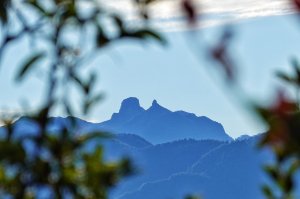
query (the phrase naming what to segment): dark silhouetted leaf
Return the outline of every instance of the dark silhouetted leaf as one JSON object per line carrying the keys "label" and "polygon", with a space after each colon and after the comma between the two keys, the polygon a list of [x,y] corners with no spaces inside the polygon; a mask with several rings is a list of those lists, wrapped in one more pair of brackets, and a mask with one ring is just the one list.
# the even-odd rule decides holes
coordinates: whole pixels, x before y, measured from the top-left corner
{"label": "dark silhouetted leaf", "polygon": [[227,28],[226,29],[221,38],[219,42],[213,47],[211,51],[211,55],[214,60],[218,62],[221,68],[225,73],[227,78],[231,83],[235,78],[235,66],[230,53],[229,50],[229,45],[233,36],[231,29]]}
{"label": "dark silhouetted leaf", "polygon": [[192,25],[196,24],[197,20],[197,11],[195,6],[192,0],[182,0],[181,6],[183,11],[187,17],[188,22]]}
{"label": "dark silhouetted leaf", "polygon": [[105,33],[101,27],[99,27],[97,31],[98,31],[97,36],[97,46],[101,48],[102,47],[107,46],[105,45],[109,44],[110,40],[109,38]]}
{"label": "dark silhouetted leaf", "polygon": [[11,0],[1,0],[0,5],[0,20],[5,24],[7,23],[8,19],[8,10],[11,3]]}
{"label": "dark silhouetted leaf", "polygon": [[282,72],[277,72],[277,77],[286,82],[294,84],[295,83],[295,79],[294,79],[288,75]]}
{"label": "dark silhouetted leaf", "polygon": [[153,39],[159,42],[164,45],[167,43],[165,39],[166,38],[163,38],[161,34],[158,33],[153,30],[147,29],[141,29],[143,30],[139,30],[135,32],[131,33],[131,36],[142,39]]}
{"label": "dark silhouetted leaf", "polygon": [[142,40],[153,39],[157,41],[163,45],[166,45],[167,43],[164,37],[160,34],[153,30],[149,29],[139,29],[141,30],[132,31],[128,31],[124,32],[120,35],[120,39],[123,38],[129,38],[138,39]]}
{"label": "dark silhouetted leaf", "polygon": [[19,72],[17,73],[16,80],[19,81],[23,80],[23,79],[25,76],[39,60],[44,57],[45,54],[43,53],[38,53],[33,55],[24,62],[23,66],[21,66]]}
{"label": "dark silhouetted leaf", "polygon": [[265,185],[265,186],[262,187],[262,190],[264,194],[267,198],[268,199],[275,199],[275,197],[273,193],[271,188],[270,187]]}

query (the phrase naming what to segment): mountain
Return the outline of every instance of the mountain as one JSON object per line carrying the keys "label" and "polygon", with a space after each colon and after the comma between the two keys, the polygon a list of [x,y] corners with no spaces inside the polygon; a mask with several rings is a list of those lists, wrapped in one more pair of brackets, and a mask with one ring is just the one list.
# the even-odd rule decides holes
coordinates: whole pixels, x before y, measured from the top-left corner
{"label": "mountain", "polygon": [[[139,99],[131,97],[122,101],[119,112],[113,114],[110,120],[99,123],[91,123],[77,118],[65,117],[67,118],[59,117],[53,117],[48,127],[50,132],[54,132],[63,127],[71,126],[71,121],[75,121],[77,125],[76,132],[88,132],[97,130],[109,132],[118,135],[130,134],[131,136],[136,135],[145,139],[143,142],[149,142],[153,144],[159,144],[189,138],[199,140],[211,140],[224,141],[228,142],[234,140],[228,135],[227,135],[222,125],[204,116],[199,117],[194,114],[181,111],[177,111],[173,112],[163,107],[155,100],[153,102],[150,108],[146,110],[140,106]],[[20,118],[16,123],[16,130],[21,132],[24,128],[31,133],[38,131],[38,127],[31,121],[26,118]],[[130,139],[128,135],[125,139]]]}
{"label": "mountain", "polygon": [[[165,179],[174,174],[184,172],[192,165],[200,159],[207,153],[215,148],[220,146],[226,142],[223,142],[210,140],[200,141],[189,139],[184,140],[176,141],[173,142],[156,145],[142,149],[137,149],[137,148],[129,150],[127,147],[127,152],[126,156],[131,158],[135,166],[137,173],[124,181],[112,192],[112,198],[118,198],[125,194],[129,192],[135,192],[140,187],[149,182],[153,182],[158,181]],[[120,146],[114,145],[114,148],[106,148],[106,152],[109,154],[113,152],[115,154],[117,150],[124,151],[124,148],[120,148]]]}
{"label": "mountain", "polygon": [[[152,106],[146,110],[140,106],[138,99],[130,98],[123,101],[119,112],[114,114],[111,119],[102,123],[90,123],[77,118],[64,118],[58,117],[52,118],[48,127],[50,133],[55,133],[58,129],[69,126],[71,121],[75,121],[78,127],[75,131],[81,133],[96,130],[109,130],[115,133],[112,139],[98,139],[90,142],[84,150],[92,150],[100,143],[104,148],[104,157],[106,161],[115,161],[128,156],[131,160],[136,171],[133,175],[122,180],[120,184],[110,191],[110,199],[166,199],[170,198],[181,199],[188,194],[196,194],[201,196],[205,199],[218,199],[222,198],[235,199],[264,199],[260,186],[270,181],[261,168],[266,164],[273,161],[272,153],[266,149],[258,151],[257,144],[263,135],[251,137],[245,135],[233,141],[225,132],[222,125],[205,117],[197,117],[196,115],[180,111],[173,112],[159,105],[157,101],[153,101]],[[14,127],[17,135],[22,135],[24,132],[34,134],[38,132],[38,127],[27,118],[24,117],[15,122]],[[0,133],[5,130],[2,126]]]}
{"label": "mountain", "polygon": [[257,145],[263,135],[260,135],[241,140],[236,140],[231,142],[210,140],[201,140],[185,139],[161,144],[151,145],[144,147],[135,147],[129,143],[125,144],[117,138],[113,140],[108,141],[104,144],[107,158],[110,160],[115,160],[125,156],[130,158],[134,164],[137,172],[133,175],[125,179],[115,188],[110,192],[110,198],[115,199],[164,199],[168,198],[181,199],[188,194],[194,194],[202,196],[205,199],[218,199],[222,198],[235,199],[263,199],[264,197],[261,191],[261,186],[271,181],[263,170],[263,166],[272,162],[274,157],[268,149],[258,149]]}
{"label": "mountain", "polygon": [[133,97],[124,100],[121,105],[119,112],[113,114],[110,120],[101,123],[97,125],[97,128],[118,134],[120,133],[133,134],[138,135],[155,144],[168,142],[187,138],[191,138],[199,140],[209,140],[228,141],[232,141],[231,137],[227,135],[222,125],[204,116],[199,117],[193,114],[182,111],[177,111],[173,112],[163,107],[155,100],[152,103],[151,107],[146,110],[141,107],[138,99]]}
{"label": "mountain", "polygon": [[[154,144],[148,144],[137,147],[135,142],[123,142],[118,136],[103,143],[107,160],[116,160],[125,156],[130,158],[135,166],[136,172],[135,174],[125,179],[115,188],[111,192],[110,198],[115,199],[164,199],[168,198],[181,199],[186,195],[191,193],[202,196],[206,199],[218,199],[223,198],[238,199],[242,198],[247,199],[263,199],[264,197],[261,191],[261,185],[271,182],[263,170],[263,166],[273,161],[272,153],[268,149],[261,150],[257,148],[257,144],[263,135],[259,135],[245,139],[232,141],[233,142],[210,140],[201,140],[187,139],[153,145]],[[136,140],[145,140],[136,135],[130,135],[124,134],[123,138],[134,136]]]}
{"label": "mountain", "polygon": [[[246,140],[220,143],[207,143],[207,141],[197,141],[175,142],[151,147],[143,152],[143,157],[147,159],[147,165],[145,165],[145,169],[151,177],[147,179],[141,176],[139,178],[145,182],[134,184],[135,190],[130,187],[123,193],[112,198],[121,199],[137,199],[141,198],[148,199],[164,199],[168,198],[181,199],[188,194],[194,194],[199,195],[206,199],[218,199],[222,198],[231,199],[254,199],[263,199],[264,197],[261,191],[261,186],[269,181],[262,168],[266,164],[272,161],[272,154],[266,150],[258,150],[257,145],[259,137],[251,137]],[[148,151],[156,151],[155,155],[147,156]],[[171,149],[177,148],[179,153]],[[181,149],[185,148],[184,152],[180,153]],[[163,151],[158,149],[163,147]],[[168,159],[167,153],[171,157]]]}

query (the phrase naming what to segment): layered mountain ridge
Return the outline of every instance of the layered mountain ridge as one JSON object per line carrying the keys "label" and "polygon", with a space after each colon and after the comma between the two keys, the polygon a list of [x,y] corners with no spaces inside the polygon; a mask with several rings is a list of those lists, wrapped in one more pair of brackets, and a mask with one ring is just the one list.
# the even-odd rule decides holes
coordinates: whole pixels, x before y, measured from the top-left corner
{"label": "layered mountain ridge", "polygon": [[199,140],[209,140],[232,141],[231,136],[227,135],[222,125],[204,116],[199,117],[194,114],[181,111],[177,111],[173,112],[159,105],[157,101],[153,99],[152,105],[146,110],[140,106],[139,99],[132,97],[127,99],[122,102],[119,112],[113,114],[110,120],[100,123],[97,128],[112,132],[117,134],[122,133],[138,135],[155,144],[188,138],[191,138]]}
{"label": "layered mountain ridge", "polygon": [[[153,144],[157,144],[175,141],[184,139],[207,140],[225,141],[229,142],[233,140],[229,135],[227,135],[223,127],[220,123],[214,121],[207,117],[203,116],[198,117],[194,114],[183,111],[177,111],[173,112],[162,106],[155,100],[153,100],[152,105],[147,109],[141,107],[138,99],[133,97],[126,99],[122,102],[118,113],[114,113],[111,118],[112,119],[99,123],[93,123],[82,120],[78,118],[62,117],[52,117],[49,126],[49,131],[55,131],[64,126],[70,125],[71,119],[76,121],[78,130],[81,133],[98,130],[112,133],[116,135],[123,134],[130,134],[139,136]],[[36,125],[25,118],[20,118],[16,123],[17,131],[22,131],[23,126],[24,127],[32,132],[37,130]]]}
{"label": "layered mountain ridge", "polygon": [[193,194],[198,195],[206,199],[218,199],[223,198],[238,199],[242,198],[247,199],[263,199],[264,197],[260,187],[265,183],[269,183],[269,179],[262,169],[264,165],[272,162],[272,154],[267,150],[258,150],[257,145],[260,140],[262,135],[242,140],[237,140],[230,142],[207,140],[200,140],[187,139],[149,146],[144,148],[139,148],[123,145],[119,142],[111,142],[105,145],[107,156],[116,159],[126,156],[131,158],[139,172],[123,182],[115,189],[111,193],[111,198],[116,199],[138,199],[142,198],[149,199],[160,199],[171,198],[178,199],[183,198],[189,194]]}
{"label": "layered mountain ridge", "polygon": [[[150,108],[146,109],[140,106],[139,100],[135,98],[128,98],[122,102],[119,112],[114,114],[110,120],[100,123],[92,123],[76,118],[72,118],[77,124],[79,131],[88,133],[89,130],[107,130],[116,134],[112,139],[96,140],[88,145],[86,149],[92,149],[100,143],[104,148],[104,158],[108,161],[116,161],[126,157],[130,157],[137,173],[125,179],[115,188],[110,193],[110,199],[159,199],[172,198],[176,199],[183,198],[188,194],[193,194],[201,196],[206,199],[218,199],[222,198],[239,199],[264,199],[260,186],[270,181],[261,168],[273,160],[270,151],[257,149],[257,145],[262,135],[252,137],[245,135],[235,140],[229,137],[225,132],[222,125],[206,117],[199,117],[194,114],[181,111],[173,112],[161,106],[155,99]],[[38,130],[27,118],[20,118],[15,124],[15,130],[21,133],[25,132],[34,133]],[[51,117],[50,132],[54,132],[63,126],[68,126],[71,118]]]}

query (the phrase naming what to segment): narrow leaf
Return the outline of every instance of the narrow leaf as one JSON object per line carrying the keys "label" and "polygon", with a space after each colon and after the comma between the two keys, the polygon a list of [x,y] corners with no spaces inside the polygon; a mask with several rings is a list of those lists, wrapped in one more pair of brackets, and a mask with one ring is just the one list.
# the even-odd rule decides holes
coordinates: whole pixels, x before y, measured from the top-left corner
{"label": "narrow leaf", "polygon": [[20,69],[18,73],[17,72],[16,80],[18,81],[22,81],[25,76],[32,68],[42,57],[43,59],[44,53],[38,53],[36,54],[35,54],[26,60],[23,65]]}
{"label": "narrow leaf", "polygon": [[135,38],[137,39],[141,39],[144,40],[149,39],[153,39],[159,42],[163,45],[166,45],[167,43],[165,39],[162,35],[157,32],[154,31],[150,29],[141,29],[133,32],[127,33],[128,34],[124,36]]}

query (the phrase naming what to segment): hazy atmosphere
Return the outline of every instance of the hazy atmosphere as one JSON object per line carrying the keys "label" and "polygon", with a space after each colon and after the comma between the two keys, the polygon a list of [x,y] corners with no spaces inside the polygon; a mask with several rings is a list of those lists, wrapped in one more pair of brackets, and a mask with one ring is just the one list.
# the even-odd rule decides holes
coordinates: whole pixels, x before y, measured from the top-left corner
{"label": "hazy atmosphere", "polygon": [[0,198],[9,199],[222,199],[300,199],[300,44],[300,0],[226,0],[220,1],[202,0],[1,0],[0,5],[0,93]]}
{"label": "hazy atmosphere", "polygon": [[[209,117],[223,124],[227,133],[234,137],[246,134],[252,135],[266,131],[266,127],[253,117],[236,98],[238,94],[226,85],[219,72],[215,69],[211,60],[207,59],[205,49],[200,44],[213,45],[220,36],[220,32],[224,26],[218,25],[194,30],[203,37],[199,42],[200,50],[193,45],[193,39],[188,36],[192,32],[184,29],[168,32],[168,29],[161,29],[168,40],[168,45],[162,47],[155,42],[142,44],[130,41],[125,41],[107,47],[106,52],[101,54],[89,65],[100,73],[99,89],[104,91],[105,98],[86,120],[94,122],[99,122],[110,118],[113,113],[118,111],[121,101],[128,97],[138,97],[143,107],[148,108],[154,99],[158,100],[161,104],[173,111],[182,110]],[[229,24],[233,28],[235,35],[230,51],[236,54],[235,61],[238,66],[238,84],[244,93],[254,100],[273,100],[275,89],[269,89],[279,83],[274,74],[279,69],[290,70],[289,66],[291,58],[297,56],[295,52],[300,50],[299,45],[293,41],[300,37],[299,28],[295,25],[297,21],[294,15],[260,17],[259,13],[257,17],[242,18]],[[19,110],[24,100],[32,107],[39,102],[37,96],[43,82],[39,79],[41,71],[34,72],[31,78],[21,86],[13,82],[14,68],[2,67],[0,90],[4,91],[1,97],[0,106],[4,111],[10,111]],[[19,50],[29,48],[25,46],[8,49],[11,53],[3,61],[4,65],[10,65],[18,63],[22,60],[22,56],[15,57]],[[275,6],[276,12],[269,15],[279,15],[285,13]],[[238,15],[238,11],[233,10],[234,15]]]}

